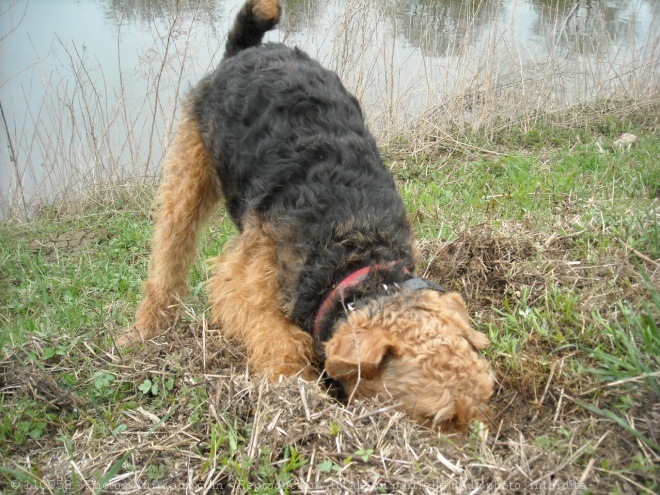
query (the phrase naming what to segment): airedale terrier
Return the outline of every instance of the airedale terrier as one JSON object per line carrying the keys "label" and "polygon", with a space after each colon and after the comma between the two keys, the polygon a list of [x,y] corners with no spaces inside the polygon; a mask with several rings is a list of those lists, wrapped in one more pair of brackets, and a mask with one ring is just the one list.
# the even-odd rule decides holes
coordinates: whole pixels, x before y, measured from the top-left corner
{"label": "airedale terrier", "polygon": [[213,320],[228,336],[245,343],[251,370],[272,377],[299,375],[308,379],[318,377],[318,369],[342,384],[348,397],[375,396],[394,400],[422,423],[446,429],[462,428],[475,418],[483,419],[495,384],[485,360],[475,350],[488,346],[488,338],[471,327],[462,297],[415,276],[415,251],[413,233],[403,203],[366,126],[359,103],[334,74],[300,50],[261,41],[265,33],[276,25],[280,16],[280,0],[249,0],[241,9],[228,36],[224,57],[219,66],[191,91],[165,164],[164,181],[158,191],[159,208],[148,277],[144,284],[144,300],[137,311],[135,326],[120,343],[150,339],[175,323],[179,300],[187,291],[186,280],[201,226],[221,199],[240,233],[229,252],[215,260],[215,273],[207,284]]}

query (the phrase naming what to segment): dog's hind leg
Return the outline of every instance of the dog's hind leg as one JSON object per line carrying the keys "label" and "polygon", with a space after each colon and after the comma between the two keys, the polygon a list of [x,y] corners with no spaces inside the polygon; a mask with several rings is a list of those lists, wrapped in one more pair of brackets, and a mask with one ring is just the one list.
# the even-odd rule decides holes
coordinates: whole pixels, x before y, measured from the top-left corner
{"label": "dog's hind leg", "polygon": [[280,376],[288,377],[298,375],[311,380],[318,378],[318,372],[312,367],[313,353],[312,337],[284,315],[278,304],[279,285],[277,272],[275,242],[265,234],[258,220],[251,219],[244,224],[245,228],[228,253],[214,260],[215,272],[207,284],[213,322],[221,325],[224,333],[230,338],[239,340],[245,344],[248,354],[248,364],[252,371],[262,374],[274,381]]}
{"label": "dog's hind leg", "polygon": [[176,320],[178,312],[178,301],[188,293],[187,278],[189,269],[194,257],[200,230],[221,198],[220,183],[203,143],[198,123],[184,109],[184,118],[178,126],[175,137],[165,158],[164,169],[164,179],[158,190],[157,198],[158,206],[147,279],[143,285],[144,298],[136,313],[135,326],[117,341],[120,346],[132,341],[151,339],[171,326]]}

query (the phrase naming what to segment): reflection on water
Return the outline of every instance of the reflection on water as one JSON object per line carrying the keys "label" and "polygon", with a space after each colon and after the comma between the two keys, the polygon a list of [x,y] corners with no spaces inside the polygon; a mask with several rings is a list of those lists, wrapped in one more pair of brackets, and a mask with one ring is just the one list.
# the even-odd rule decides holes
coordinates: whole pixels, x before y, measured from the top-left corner
{"label": "reflection on water", "polygon": [[422,48],[432,54],[437,55],[450,54],[455,50],[459,49],[460,44],[473,35],[478,36],[491,22],[498,10],[500,3],[496,1],[472,2],[454,2],[442,0],[437,1],[433,0],[412,1],[408,0],[404,2],[399,6],[396,19],[401,27],[402,36],[410,45]]}
{"label": "reflection on water", "polygon": [[410,45],[422,48],[437,56],[447,55],[460,48],[462,42],[475,43],[480,35],[492,28],[493,19],[497,19],[497,29],[503,34],[516,35],[516,43],[536,45],[540,49],[550,50],[556,47],[547,45],[550,40],[566,53],[581,54],[590,54],[620,46],[635,36],[643,40],[647,35],[655,9],[651,2],[630,2],[626,0],[596,1],[570,0],[527,0],[507,1],[485,0],[481,2],[459,2],[448,0],[407,0],[398,7],[396,17],[403,37]]}
{"label": "reflection on water", "polygon": [[213,24],[218,21],[221,14],[221,2],[214,0],[207,0],[203,2],[196,0],[95,0],[99,7],[107,19],[149,24],[155,19],[167,19],[174,13],[185,15],[197,15]]}
{"label": "reflection on water", "polygon": [[[597,96],[609,96],[634,83],[637,89],[643,69],[651,80],[658,77],[658,0],[482,0],[283,0],[285,16],[279,30],[269,33],[266,38],[299,46],[338,73],[362,101],[371,127],[382,140],[417,130],[418,123],[429,119],[440,130],[444,119],[459,126],[467,122],[482,125],[495,115],[508,116],[555,110]],[[5,118],[0,131],[0,207],[62,195],[79,194],[101,183],[133,175],[155,175],[176,123],[175,112],[186,89],[218,62],[228,26],[242,0],[57,0],[10,0],[0,17],[0,101]]]}

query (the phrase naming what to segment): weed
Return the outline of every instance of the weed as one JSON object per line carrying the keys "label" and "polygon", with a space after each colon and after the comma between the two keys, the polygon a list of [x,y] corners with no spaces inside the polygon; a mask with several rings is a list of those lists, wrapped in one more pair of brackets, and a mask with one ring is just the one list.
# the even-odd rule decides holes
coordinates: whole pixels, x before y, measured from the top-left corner
{"label": "weed", "polygon": [[321,463],[317,466],[318,472],[329,474],[333,472],[341,472],[342,468],[341,466],[335,463],[331,459],[327,459]]}
{"label": "weed", "polygon": [[272,453],[269,449],[265,449],[258,458],[249,456],[244,453],[250,436],[248,431],[239,429],[236,421],[230,422],[223,418],[223,421],[212,425],[210,435],[210,447],[206,461],[202,465],[202,474],[224,467],[229,470],[235,486],[243,488],[248,494],[277,494],[284,490],[288,491],[293,479],[293,475],[298,469],[307,464],[306,460],[301,457],[293,446],[287,446],[284,450],[282,457],[277,463],[272,463]]}
{"label": "weed", "polygon": [[355,455],[362,459],[363,462],[368,462],[370,456],[374,453],[374,449],[361,449],[357,451],[356,450]]}
{"label": "weed", "polygon": [[146,395],[150,394],[156,396],[157,396],[159,392],[159,388],[157,383],[153,383],[150,379],[146,379],[138,388],[142,393]]}
{"label": "weed", "polygon": [[600,368],[586,370],[600,376],[603,380],[612,381],[634,382],[640,384],[660,399],[660,331],[656,323],[660,312],[660,296],[644,272],[643,277],[652,304],[644,302],[640,311],[620,302],[618,306],[620,317],[614,321],[605,319],[599,312],[593,313],[594,320],[604,338],[604,343],[600,347],[591,349],[589,354],[599,364]]}

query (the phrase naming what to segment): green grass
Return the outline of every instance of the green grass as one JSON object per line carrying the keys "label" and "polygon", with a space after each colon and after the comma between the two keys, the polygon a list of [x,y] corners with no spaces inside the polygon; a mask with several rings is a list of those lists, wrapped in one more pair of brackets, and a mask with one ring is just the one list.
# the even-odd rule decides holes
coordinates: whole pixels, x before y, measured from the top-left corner
{"label": "green grass", "polygon": [[[2,273],[0,277],[0,304],[2,319],[1,344],[20,344],[29,334],[38,333],[47,336],[56,336],[65,331],[72,336],[90,329],[112,331],[131,323],[135,305],[139,302],[141,282],[146,270],[148,248],[154,223],[137,208],[145,205],[124,204],[107,204],[85,215],[60,217],[55,211],[42,214],[28,224],[0,225],[0,258],[2,262]],[[206,279],[207,265],[202,260],[218,253],[224,242],[235,232],[230,223],[222,218],[205,229],[200,259],[191,270],[191,285],[194,295],[200,297],[202,281]],[[76,233],[89,233],[83,242],[60,246],[54,245],[63,236],[70,236]],[[147,201],[151,202],[151,195],[147,195]]]}
{"label": "green grass", "polygon": [[610,321],[597,311],[593,313],[594,325],[603,337],[603,342],[597,347],[590,350],[590,355],[599,364],[598,368],[587,370],[607,381],[623,381],[636,380],[654,396],[660,398],[660,331],[657,320],[660,313],[660,296],[647,275],[643,274],[645,283],[648,289],[650,302],[644,301],[641,309],[635,310],[630,303],[620,303],[618,308],[621,316],[618,320]]}
{"label": "green grass", "polygon": [[407,161],[399,160],[391,166],[401,185],[401,191],[407,202],[412,217],[419,220],[420,230],[426,238],[448,238],[457,226],[469,227],[486,222],[495,226],[507,221],[531,221],[537,229],[549,230],[558,216],[568,216],[572,224],[577,227],[598,223],[605,229],[614,231],[599,242],[610,242],[613,237],[626,237],[630,231],[635,243],[643,242],[646,236],[650,237],[652,254],[657,254],[657,230],[647,231],[648,223],[654,213],[652,200],[657,196],[660,175],[656,157],[660,156],[660,145],[651,131],[642,131],[639,145],[626,152],[607,150],[601,151],[596,142],[605,140],[599,135],[584,137],[588,142],[580,144],[565,144],[557,149],[544,150],[540,155],[527,148],[508,150],[495,158],[489,157],[474,161],[453,160],[419,164],[412,158]]}
{"label": "green grass", "polygon": [[[657,323],[660,310],[656,271],[660,254],[658,199],[660,188],[660,140],[648,118],[621,120],[612,117],[578,129],[555,125],[538,126],[528,132],[512,132],[489,141],[476,140],[474,148],[495,151],[431,156],[398,153],[389,164],[396,178],[421,242],[454,241],[459,234],[485,225],[499,236],[525,240],[537,253],[515,267],[537,273],[537,282],[519,283],[513,273],[504,275],[503,292],[474,313],[475,325],[489,334],[493,344],[486,352],[504,389],[522,396],[528,416],[516,416],[504,397],[499,405],[509,425],[524,430],[546,396],[554,395],[555,407],[575,396],[565,422],[557,429],[531,434],[534,446],[549,454],[571,457],[576,434],[588,444],[598,463],[591,474],[618,485],[627,477],[650,492],[658,489],[658,444],[648,412],[660,399],[660,336]],[[169,354],[172,361],[159,367],[137,357],[118,362],[106,353],[113,348],[110,335],[132,322],[146,268],[152,222],[148,214],[154,188],[136,186],[130,194],[84,206],[77,215],[56,207],[40,211],[28,222],[7,221],[0,225],[0,337],[5,355],[29,364],[34,373],[16,382],[42,391],[49,379],[57,383],[60,397],[2,392],[0,403],[3,413],[0,423],[0,488],[11,494],[11,481],[44,488],[37,450],[44,443],[64,450],[72,462],[78,458],[79,426],[85,424],[89,437],[119,443],[130,429],[127,414],[139,407],[159,418],[144,437],[132,439],[131,448],[91,473],[99,484],[128,469],[142,470],[143,480],[156,484],[167,480],[176,463],[161,457],[136,466],[133,459],[152,434],[176,416],[191,432],[203,422],[205,441],[193,445],[189,454],[201,476],[218,474],[240,493],[278,493],[288,490],[296,476],[311,465],[313,455],[306,448],[313,438],[279,449],[269,448],[247,455],[256,433],[250,414],[232,415],[230,411],[208,413],[212,389],[187,367],[198,351],[184,348]],[[236,230],[220,211],[203,234],[200,259],[191,270],[191,308],[198,319],[206,310],[202,286],[209,272],[206,259],[219,253]],[[357,461],[369,466],[377,445],[366,445],[316,463],[321,474],[348,472]],[[576,433],[572,425],[592,418],[617,429],[618,444],[602,452],[590,426]],[[610,143],[623,131],[636,134],[639,141],[629,150],[612,150]],[[465,448],[479,460],[482,441],[476,432]],[[68,480],[80,489],[87,481],[72,466]],[[333,423],[323,431],[337,441],[343,436],[341,425]],[[578,478],[587,468],[577,460],[572,466]],[[552,248],[552,239],[567,239],[561,248]],[[69,237],[76,232],[84,233],[80,241]],[[32,465],[22,462],[32,452]]]}

